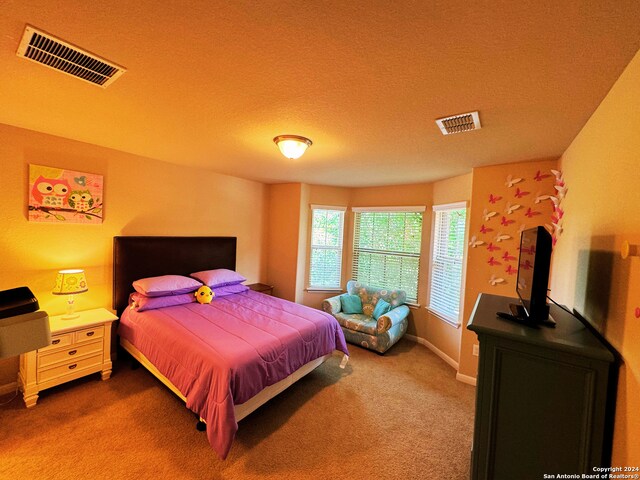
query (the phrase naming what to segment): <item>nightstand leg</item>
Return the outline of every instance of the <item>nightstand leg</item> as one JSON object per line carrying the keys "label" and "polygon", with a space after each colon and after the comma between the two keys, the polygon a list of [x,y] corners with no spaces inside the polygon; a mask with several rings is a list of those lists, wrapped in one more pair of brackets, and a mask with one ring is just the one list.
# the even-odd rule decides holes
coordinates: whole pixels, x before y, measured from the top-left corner
{"label": "nightstand leg", "polygon": [[39,397],[37,389],[33,388],[23,388],[23,398],[26,408],[30,408],[35,406]]}
{"label": "nightstand leg", "polygon": [[101,378],[103,381],[109,379],[111,375],[112,371],[112,363],[108,361],[108,364],[104,364],[101,373]]}

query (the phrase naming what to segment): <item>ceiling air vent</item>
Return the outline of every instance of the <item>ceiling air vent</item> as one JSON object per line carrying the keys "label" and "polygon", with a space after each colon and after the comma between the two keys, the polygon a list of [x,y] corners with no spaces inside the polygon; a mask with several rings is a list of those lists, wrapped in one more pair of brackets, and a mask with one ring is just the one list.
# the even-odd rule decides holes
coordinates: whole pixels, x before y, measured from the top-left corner
{"label": "ceiling air vent", "polygon": [[27,25],[17,52],[18,56],[22,57],[100,86],[106,87],[127,71],[122,67],[113,63],[31,26]]}
{"label": "ceiling air vent", "polygon": [[457,133],[480,129],[481,127],[478,111],[461,114],[435,120],[443,135],[447,135]]}

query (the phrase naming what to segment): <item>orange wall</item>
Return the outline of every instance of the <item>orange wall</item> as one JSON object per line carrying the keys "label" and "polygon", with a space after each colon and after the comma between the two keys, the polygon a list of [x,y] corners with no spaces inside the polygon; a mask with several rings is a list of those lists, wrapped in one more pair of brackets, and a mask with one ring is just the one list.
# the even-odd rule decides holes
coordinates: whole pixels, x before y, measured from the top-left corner
{"label": "orange wall", "polygon": [[[458,364],[459,360],[460,346],[462,331],[465,325],[464,294],[464,288],[461,296],[463,304],[460,313],[461,327],[456,327],[434,315],[427,310],[424,322],[424,334],[420,335]],[[471,196],[473,175],[468,174],[436,182],[433,185],[433,205],[441,205],[465,201],[470,202]],[[465,283],[464,277],[466,268],[463,272],[463,287]],[[471,211],[469,207],[467,212],[470,217]],[[469,216],[466,223],[468,228],[469,222]]]}
{"label": "orange wall", "polygon": [[[310,205],[317,205],[347,207],[350,203],[351,189],[347,188],[311,185],[307,185],[308,193],[308,199],[306,203],[301,203],[301,214],[308,219],[305,231],[300,233],[307,246],[306,254],[299,257],[299,263],[300,281],[298,285],[300,297],[300,303],[316,308],[321,308],[321,304],[324,299],[339,293],[337,292],[307,291],[309,280],[310,251],[308,247],[311,237],[311,214]],[[350,270],[349,266],[351,245],[352,218],[350,211],[346,211],[344,221],[342,279],[341,284],[344,288],[348,279]]]}
{"label": "orange wall", "polygon": [[[478,168],[473,170],[472,195],[468,235],[471,240],[474,236],[485,243],[474,248],[468,246],[467,269],[465,292],[465,312],[460,351],[459,375],[475,378],[477,374],[477,358],[472,353],[472,346],[478,342],[475,334],[465,329],[479,293],[487,293],[515,297],[515,275],[505,272],[509,265],[516,267],[517,263],[519,240],[519,227],[524,224],[528,228],[549,223],[552,212],[552,204],[550,200],[545,200],[538,204],[534,203],[537,194],[553,194],[555,179],[549,170],[557,168],[557,161],[524,162]],[[505,184],[509,176],[523,180],[509,188]],[[492,276],[504,279],[503,283],[492,286],[489,281]],[[511,214],[506,213],[507,204],[522,206]],[[509,239],[497,243],[495,237],[499,234],[510,235]],[[530,218],[525,215],[528,208],[541,213]],[[484,217],[484,211],[497,213],[487,221]],[[548,176],[540,181],[534,179],[537,172]],[[506,260],[502,258],[505,252],[516,259]],[[488,251],[489,242],[500,250]],[[493,230],[481,234],[482,225]],[[491,258],[500,263],[492,266],[487,263]],[[520,189],[521,198],[516,198],[517,189]],[[509,226],[502,225],[503,215]],[[490,195],[494,196],[495,203],[490,203]],[[521,194],[529,191],[528,195]]]}
{"label": "orange wall", "polygon": [[295,302],[298,271],[298,253],[300,233],[300,222],[302,191],[302,184],[296,183],[294,184],[280,184],[267,187],[269,191],[269,216],[268,237],[269,253],[267,261],[267,282],[274,287],[274,295]]}
{"label": "orange wall", "polygon": [[640,347],[640,320],[635,313],[640,304],[640,258],[635,256],[622,261],[619,254],[622,241],[626,240],[640,245],[640,133],[640,54],[638,52],[601,104],[561,158],[560,164],[568,189],[564,204],[564,232],[554,253],[552,280],[552,291],[559,301],[575,308],[601,328],[607,338],[623,357],[617,399],[614,439],[613,466],[640,465]]}
{"label": "orange wall", "polygon": [[[77,309],[101,307],[111,308],[112,282],[112,237],[118,235],[209,235],[236,236],[238,240],[237,269],[251,281],[258,281],[266,277],[266,226],[268,201],[266,185],[204,170],[173,165],[88,144],[64,139],[0,124],[0,253],[0,290],[26,285],[34,292],[42,308],[51,314],[64,313],[64,302],[51,294],[55,274],[59,268],[80,267],[86,270],[89,292],[76,296]],[[104,175],[104,221],[101,225],[61,224],[43,224],[28,222],[26,218],[28,167],[32,163]],[[16,381],[17,358],[0,360],[0,386]]]}

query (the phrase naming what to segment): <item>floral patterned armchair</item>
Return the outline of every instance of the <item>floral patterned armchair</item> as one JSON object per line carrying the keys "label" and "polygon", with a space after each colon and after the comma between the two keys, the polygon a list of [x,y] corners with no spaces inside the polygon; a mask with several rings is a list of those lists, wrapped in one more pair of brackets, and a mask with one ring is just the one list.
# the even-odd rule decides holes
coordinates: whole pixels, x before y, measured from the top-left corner
{"label": "floral patterned armchair", "polygon": [[[402,290],[393,290],[373,287],[351,280],[347,284],[347,294],[359,296],[362,303],[362,313],[344,313],[342,309],[341,296],[339,295],[323,300],[322,307],[324,311],[334,316],[341,326],[347,341],[381,353],[385,352],[401,338],[407,330],[409,309],[405,304],[406,292]],[[372,315],[377,303],[381,298],[390,304],[392,309],[375,320]]]}

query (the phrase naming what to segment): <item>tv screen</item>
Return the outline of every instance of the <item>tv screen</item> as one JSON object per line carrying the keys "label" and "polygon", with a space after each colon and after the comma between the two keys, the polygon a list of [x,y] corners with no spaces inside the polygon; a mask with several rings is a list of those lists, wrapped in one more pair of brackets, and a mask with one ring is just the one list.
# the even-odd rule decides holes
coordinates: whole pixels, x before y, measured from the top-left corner
{"label": "tv screen", "polygon": [[552,242],[551,236],[543,226],[524,230],[521,235],[516,291],[523,307],[527,319],[536,322],[547,322],[549,310],[546,301],[551,258]]}

